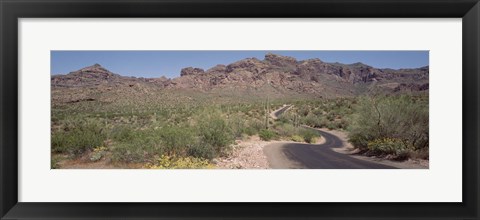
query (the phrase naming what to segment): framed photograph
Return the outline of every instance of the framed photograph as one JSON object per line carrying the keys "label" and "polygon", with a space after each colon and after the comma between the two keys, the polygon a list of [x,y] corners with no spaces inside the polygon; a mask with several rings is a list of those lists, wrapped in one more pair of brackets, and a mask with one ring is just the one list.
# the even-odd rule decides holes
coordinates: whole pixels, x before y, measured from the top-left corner
{"label": "framed photograph", "polygon": [[479,86],[479,5],[477,0],[353,1],[314,0],[310,1],[165,1],[161,0],[135,1],[46,0],[30,1],[1,0],[1,96],[0,94],[1,158],[0,219],[97,219],[110,218],[143,219],[229,218],[252,219],[479,219],[479,194],[478,104]]}

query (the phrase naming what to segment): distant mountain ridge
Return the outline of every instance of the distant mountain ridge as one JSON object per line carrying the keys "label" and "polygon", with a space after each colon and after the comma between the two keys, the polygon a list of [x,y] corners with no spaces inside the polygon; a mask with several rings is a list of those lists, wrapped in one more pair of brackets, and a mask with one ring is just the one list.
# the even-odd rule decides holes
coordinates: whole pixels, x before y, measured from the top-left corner
{"label": "distant mountain ridge", "polygon": [[161,89],[177,89],[201,91],[205,92],[218,89],[235,89],[239,91],[243,89],[256,89],[268,87],[280,93],[312,94],[320,96],[332,94],[339,96],[349,96],[362,94],[369,90],[376,89],[386,92],[412,92],[429,91],[429,67],[395,70],[386,68],[382,69],[372,67],[362,63],[347,64],[323,62],[319,59],[296,60],[296,58],[269,53],[263,60],[255,58],[248,58],[226,65],[217,65],[207,70],[194,67],[187,67],[182,69],[179,77],[169,79],[165,77],[155,78],[139,78],[122,76],[111,72],[98,64],[83,68],[65,75],[55,75],[51,77],[52,88],[104,87],[117,88],[142,87]]}

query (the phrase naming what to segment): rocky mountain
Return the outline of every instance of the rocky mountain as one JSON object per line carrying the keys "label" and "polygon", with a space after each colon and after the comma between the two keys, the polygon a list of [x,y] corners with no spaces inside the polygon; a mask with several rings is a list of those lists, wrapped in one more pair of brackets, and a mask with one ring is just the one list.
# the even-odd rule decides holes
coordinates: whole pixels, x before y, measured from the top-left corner
{"label": "rocky mountain", "polygon": [[220,89],[224,90],[233,89],[237,91],[257,89],[268,87],[280,93],[310,94],[317,96],[347,96],[358,95],[374,89],[392,93],[428,91],[429,85],[429,66],[412,69],[381,69],[372,67],[362,63],[347,64],[323,62],[319,59],[297,60],[291,57],[268,53],[262,61],[256,58],[248,58],[226,65],[218,65],[206,70],[200,68],[188,67],[181,70],[180,76],[172,79],[164,78],[139,78],[122,76],[109,71],[98,64],[80,69],[65,75],[55,75],[51,77],[52,88],[104,87],[117,88],[139,87],[143,89],[148,88],[167,90],[177,89],[207,92]]}

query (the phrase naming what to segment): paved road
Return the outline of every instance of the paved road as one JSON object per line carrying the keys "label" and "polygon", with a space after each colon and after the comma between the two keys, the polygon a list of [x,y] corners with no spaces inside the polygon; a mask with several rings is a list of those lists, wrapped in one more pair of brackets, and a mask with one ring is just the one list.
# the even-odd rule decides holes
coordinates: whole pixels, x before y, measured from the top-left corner
{"label": "paved road", "polygon": [[290,105],[286,105],[272,112],[270,115],[273,119],[278,119],[278,117],[293,106]]}
{"label": "paved road", "polygon": [[354,158],[346,154],[336,152],[331,148],[338,148],[343,146],[343,142],[339,137],[327,132],[316,130],[318,132],[326,139],[325,143],[321,144],[289,143],[276,143],[265,146],[264,151],[271,168],[282,169],[298,168],[315,169],[397,169],[394,167],[385,165],[369,161]]}

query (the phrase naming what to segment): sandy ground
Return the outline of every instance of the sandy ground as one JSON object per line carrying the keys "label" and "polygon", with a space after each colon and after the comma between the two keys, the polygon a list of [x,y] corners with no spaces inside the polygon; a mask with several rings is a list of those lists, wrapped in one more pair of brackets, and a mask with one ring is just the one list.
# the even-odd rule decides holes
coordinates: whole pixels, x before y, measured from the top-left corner
{"label": "sandy ground", "polygon": [[108,161],[103,158],[101,160],[94,162],[92,162],[88,160],[84,160],[83,157],[82,158],[71,160],[65,160],[61,161],[58,163],[59,169],[115,169],[115,167],[108,162]]}
{"label": "sandy ground", "polygon": [[267,169],[269,166],[266,157],[263,153],[263,147],[270,142],[263,141],[257,136],[253,136],[248,139],[243,141],[238,139],[233,147],[231,154],[228,156],[215,159],[213,161],[217,168],[222,169]]}

